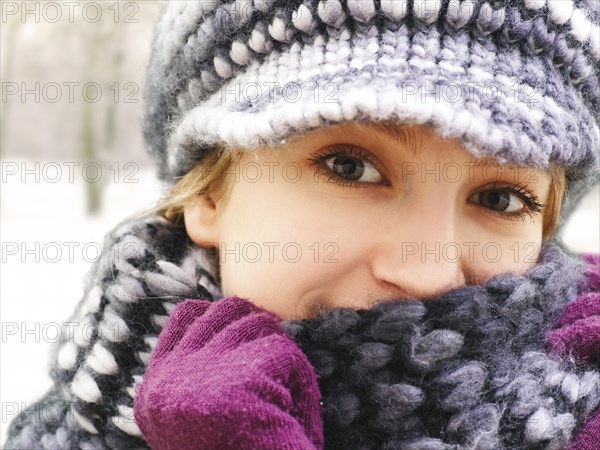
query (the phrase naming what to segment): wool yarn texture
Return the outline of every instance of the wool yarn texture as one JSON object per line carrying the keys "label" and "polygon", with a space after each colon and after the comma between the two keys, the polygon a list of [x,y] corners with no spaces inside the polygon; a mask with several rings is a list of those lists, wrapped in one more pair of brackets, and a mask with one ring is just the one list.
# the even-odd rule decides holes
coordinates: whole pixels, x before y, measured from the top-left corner
{"label": "wool yarn texture", "polygon": [[547,331],[551,329],[565,303],[565,299],[573,296],[574,279],[573,264],[556,244],[546,243],[537,266],[524,275],[504,274],[495,276],[483,285],[467,286],[450,291],[433,300],[421,301],[403,300],[381,303],[368,310],[337,309],[324,312],[315,319],[285,323],[289,332],[296,338],[320,375],[320,386],[323,394],[326,448],[379,449],[435,449],[478,448],[482,449],[565,448],[579,420],[575,411],[587,417],[598,405],[598,370],[578,371],[543,351]]}
{"label": "wool yarn texture", "polygon": [[[545,352],[544,336],[554,328],[563,308],[576,297],[584,266],[582,259],[568,252],[558,240],[544,244],[539,262],[523,277],[508,273],[494,277],[483,285],[458,288],[430,301],[409,300],[381,303],[369,310],[357,311],[339,308],[324,311],[310,320],[281,322],[289,336],[296,340],[320,376],[326,449],[406,448],[433,449],[566,449],[571,438],[600,404],[600,367]],[[26,410],[11,423],[6,449],[148,449],[133,416],[134,389],[141,380],[159,335],[175,305],[188,298],[217,300],[222,298],[215,278],[216,256],[206,249],[187,242],[185,229],[155,215],[122,222],[106,236],[103,253],[88,276],[85,294],[71,320],[79,326],[65,329],[53,355],[51,374],[55,384],[43,399]]]}
{"label": "wool yarn texture", "polygon": [[259,146],[275,146],[290,136],[340,122],[393,120],[413,124],[428,124],[440,137],[455,138],[476,157],[491,157],[501,162],[547,169],[553,164],[565,167],[569,194],[562,207],[558,230],[584,193],[600,179],[599,162],[600,134],[600,6],[596,0],[262,0],[206,1],[165,1],[155,30],[153,50],[147,76],[144,133],[150,153],[155,157],[160,177],[168,183],[175,182],[215,147],[250,150]]}

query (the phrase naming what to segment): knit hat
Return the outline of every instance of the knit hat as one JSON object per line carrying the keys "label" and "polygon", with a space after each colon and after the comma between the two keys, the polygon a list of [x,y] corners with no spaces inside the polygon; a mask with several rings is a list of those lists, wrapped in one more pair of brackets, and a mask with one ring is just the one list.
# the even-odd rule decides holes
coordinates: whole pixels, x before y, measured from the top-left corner
{"label": "knit hat", "polygon": [[559,229],[580,198],[599,180],[600,114],[600,3],[595,0],[246,0],[227,1],[205,0],[197,1],[167,1],[162,4],[147,75],[144,133],[150,152],[159,163],[159,177],[170,185],[196,165],[215,145],[248,148],[277,145],[290,135],[341,122],[392,120],[410,124],[426,124],[444,138],[456,138],[474,157],[492,157],[501,162],[547,169],[552,162],[565,166],[568,192],[559,221]]}

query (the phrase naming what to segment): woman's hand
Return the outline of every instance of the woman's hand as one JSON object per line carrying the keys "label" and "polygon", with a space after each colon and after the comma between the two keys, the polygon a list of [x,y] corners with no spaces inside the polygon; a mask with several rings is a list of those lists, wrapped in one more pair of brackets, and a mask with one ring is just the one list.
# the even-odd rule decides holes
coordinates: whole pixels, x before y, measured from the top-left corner
{"label": "woman's hand", "polygon": [[320,412],[320,394],[315,371],[304,354],[294,341],[285,334],[276,315],[243,299],[232,297],[213,302],[198,300],[187,300],[177,305],[160,335],[142,382],[137,389],[134,405],[134,414],[144,438],[152,449],[318,449],[323,448],[323,427]]}

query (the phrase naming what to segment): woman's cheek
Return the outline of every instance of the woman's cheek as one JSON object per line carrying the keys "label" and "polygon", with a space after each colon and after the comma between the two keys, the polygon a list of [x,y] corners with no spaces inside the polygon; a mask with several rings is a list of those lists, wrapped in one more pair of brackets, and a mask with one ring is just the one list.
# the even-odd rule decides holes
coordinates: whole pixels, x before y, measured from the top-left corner
{"label": "woman's cheek", "polygon": [[512,241],[507,240],[503,242],[491,241],[477,246],[475,251],[468,255],[469,263],[472,272],[480,274],[485,274],[483,282],[493,276],[506,272],[510,272],[522,275],[536,263],[539,257],[541,242],[533,241],[514,240]]}
{"label": "woman's cheek", "polygon": [[261,262],[235,261],[221,263],[221,287],[224,297],[236,296],[247,299],[254,304],[274,313],[284,320],[297,316],[301,313],[302,309],[299,305],[303,289],[307,289],[304,276],[311,274],[294,264],[280,260],[274,260],[273,262],[265,261]]}

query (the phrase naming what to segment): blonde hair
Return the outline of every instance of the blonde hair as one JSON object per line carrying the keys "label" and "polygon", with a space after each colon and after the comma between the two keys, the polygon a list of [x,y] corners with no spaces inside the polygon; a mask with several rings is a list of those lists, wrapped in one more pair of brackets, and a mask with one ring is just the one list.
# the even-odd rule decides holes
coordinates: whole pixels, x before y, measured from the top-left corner
{"label": "blonde hair", "polygon": [[147,213],[161,216],[176,224],[183,224],[183,214],[185,207],[197,197],[210,195],[214,202],[226,202],[233,183],[227,182],[226,177],[232,168],[237,166],[244,152],[243,150],[227,150],[223,148],[218,148],[212,150],[205,158],[179,180],[159,201],[157,205]]}
{"label": "blonde hair", "polygon": [[566,177],[564,167],[554,164],[552,164],[549,171],[551,179],[549,191],[543,214],[543,223],[542,236],[544,240],[552,236],[558,224],[562,203],[567,193]]}
{"label": "blonde hair", "polygon": [[[209,153],[198,165],[180,179],[175,186],[160,199],[157,206],[147,213],[159,215],[174,223],[183,224],[183,213],[186,205],[193,201],[197,196],[210,195],[215,202],[220,201],[225,203],[233,183],[227,182],[226,177],[234,167],[238,165],[243,154],[243,149],[226,150],[222,148],[218,148]],[[564,167],[552,164],[549,171],[551,178],[550,191],[543,212],[543,219],[542,238],[546,239],[552,236],[557,226],[562,202],[566,193],[566,180]]]}

